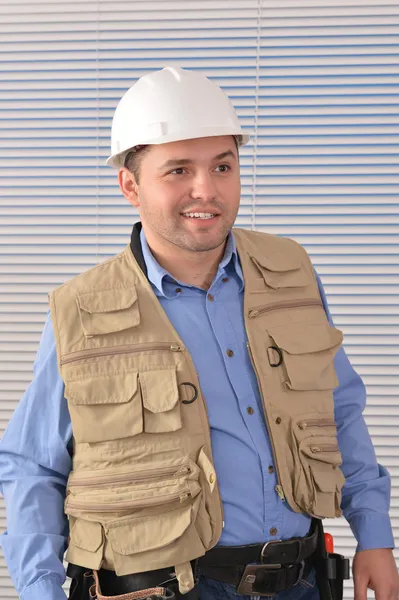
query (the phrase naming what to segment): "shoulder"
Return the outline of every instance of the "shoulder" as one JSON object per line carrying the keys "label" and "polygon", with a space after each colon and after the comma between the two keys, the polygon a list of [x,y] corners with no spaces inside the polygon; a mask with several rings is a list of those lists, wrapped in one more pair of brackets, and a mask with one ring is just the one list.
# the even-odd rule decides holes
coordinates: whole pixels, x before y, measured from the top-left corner
{"label": "shoulder", "polygon": [[262,232],[238,228],[234,228],[233,232],[238,248],[239,246],[250,253],[259,254],[275,254],[298,253],[308,257],[308,255],[304,247],[294,240],[290,238],[282,237]]}
{"label": "shoulder", "polygon": [[128,259],[127,253],[129,248],[125,248],[122,252],[102,262],[79,274],[52,291],[49,295],[49,299],[61,296],[65,293],[70,294],[71,292],[80,293],[87,291],[94,291],[102,286],[106,285],[107,281],[115,280],[115,276],[121,274]]}

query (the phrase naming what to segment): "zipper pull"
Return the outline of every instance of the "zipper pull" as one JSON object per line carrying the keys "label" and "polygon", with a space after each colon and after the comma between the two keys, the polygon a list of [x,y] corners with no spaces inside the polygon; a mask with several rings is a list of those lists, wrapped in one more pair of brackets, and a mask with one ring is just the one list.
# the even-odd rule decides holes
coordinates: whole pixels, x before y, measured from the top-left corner
{"label": "zipper pull", "polygon": [[285,497],[282,486],[280,485],[276,485],[275,488],[275,490],[282,502],[285,502]]}
{"label": "zipper pull", "polygon": [[190,499],[191,497],[191,493],[189,492],[187,492],[180,495],[180,502],[181,504]]}

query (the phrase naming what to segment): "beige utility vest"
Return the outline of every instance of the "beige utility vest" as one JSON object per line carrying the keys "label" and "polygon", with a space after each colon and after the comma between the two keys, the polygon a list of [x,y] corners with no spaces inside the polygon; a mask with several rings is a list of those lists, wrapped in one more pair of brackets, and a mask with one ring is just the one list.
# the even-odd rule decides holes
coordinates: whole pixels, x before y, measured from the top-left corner
{"label": "beige utility vest", "polygon": [[[65,385],[74,438],[73,468],[68,481],[65,511],[70,521],[70,538],[67,561],[86,567],[112,569],[121,575],[174,566],[183,592],[194,586],[189,561],[202,555],[219,541],[223,524],[222,506],[212,455],[207,411],[192,358],[163,310],[129,245],[122,253],[67,282],[51,294],[50,301],[60,372]],[[328,324],[312,266],[305,250],[294,241],[266,234],[236,229],[234,233],[245,281],[244,308],[248,347],[259,384],[279,482],[275,492],[295,511],[322,517],[339,517],[343,479],[334,419],[333,390],[338,384],[332,360],[342,341],[342,333]]]}

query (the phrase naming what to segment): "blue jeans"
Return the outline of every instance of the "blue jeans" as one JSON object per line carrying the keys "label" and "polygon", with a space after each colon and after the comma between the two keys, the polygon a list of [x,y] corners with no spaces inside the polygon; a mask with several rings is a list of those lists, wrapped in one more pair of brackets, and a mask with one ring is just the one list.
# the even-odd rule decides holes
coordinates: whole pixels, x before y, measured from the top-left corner
{"label": "blue jeans", "polygon": [[[237,595],[235,588],[231,585],[201,576],[199,584],[200,600],[267,600],[268,597],[250,596]],[[301,580],[298,585],[288,590],[279,593],[277,596],[271,597],[271,600],[319,600],[319,593],[315,583],[315,575],[313,570],[309,575],[306,580]]]}

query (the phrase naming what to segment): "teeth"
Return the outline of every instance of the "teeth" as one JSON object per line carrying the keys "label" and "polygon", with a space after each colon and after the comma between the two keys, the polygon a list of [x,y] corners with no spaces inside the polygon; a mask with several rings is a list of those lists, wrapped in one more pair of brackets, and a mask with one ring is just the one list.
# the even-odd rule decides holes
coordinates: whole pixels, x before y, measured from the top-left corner
{"label": "teeth", "polygon": [[215,215],[211,213],[183,213],[184,216],[192,218],[199,218],[206,219],[214,217]]}

